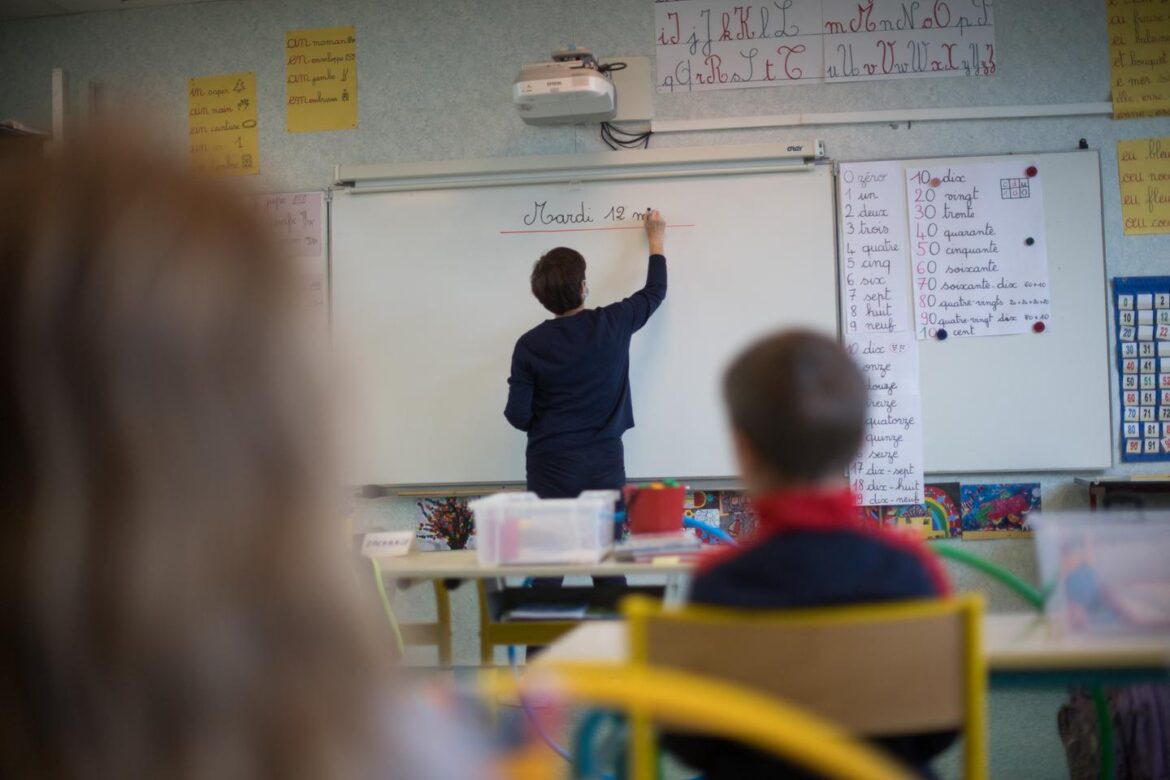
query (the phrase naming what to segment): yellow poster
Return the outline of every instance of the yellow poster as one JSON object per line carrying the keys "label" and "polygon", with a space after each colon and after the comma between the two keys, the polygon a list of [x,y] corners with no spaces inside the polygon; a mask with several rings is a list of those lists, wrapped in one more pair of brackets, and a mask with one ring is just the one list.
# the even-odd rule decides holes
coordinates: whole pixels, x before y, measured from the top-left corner
{"label": "yellow poster", "polygon": [[246,175],[259,173],[256,86],[255,73],[248,73],[193,78],[189,79],[188,90],[190,152],[193,165],[197,171],[221,175]]}
{"label": "yellow poster", "polygon": [[289,132],[305,132],[350,129],[356,128],[358,123],[356,42],[355,26],[290,31],[286,35],[286,70],[287,126]]}
{"label": "yellow poster", "polygon": [[1106,0],[1110,46],[1112,93],[1115,119],[1162,116],[1170,116],[1170,11],[1170,0]]}
{"label": "yellow poster", "polygon": [[1117,146],[1124,232],[1128,235],[1159,234],[1170,234],[1170,136],[1165,137],[1119,141]]}

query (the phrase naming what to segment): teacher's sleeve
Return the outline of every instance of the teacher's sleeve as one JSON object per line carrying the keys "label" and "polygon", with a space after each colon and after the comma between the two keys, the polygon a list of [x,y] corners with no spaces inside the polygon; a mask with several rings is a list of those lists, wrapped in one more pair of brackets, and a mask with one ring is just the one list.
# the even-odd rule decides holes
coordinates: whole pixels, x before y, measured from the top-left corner
{"label": "teacher's sleeve", "polygon": [[534,377],[521,352],[520,344],[518,342],[513,352],[510,375],[508,380],[509,388],[508,398],[504,414],[508,422],[514,427],[522,431],[528,431],[531,425],[533,416],[532,409],[534,386]]}
{"label": "teacher's sleeve", "polygon": [[667,290],[667,272],[665,255],[656,254],[649,257],[646,282],[644,287],[629,297],[605,308],[606,312],[634,332],[642,328],[665,299]]}

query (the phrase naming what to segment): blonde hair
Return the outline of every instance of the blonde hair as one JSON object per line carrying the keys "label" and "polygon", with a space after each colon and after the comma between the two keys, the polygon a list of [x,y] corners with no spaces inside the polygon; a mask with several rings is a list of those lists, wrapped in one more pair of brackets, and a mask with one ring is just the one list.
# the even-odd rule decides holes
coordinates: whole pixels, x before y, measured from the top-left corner
{"label": "blonde hair", "polygon": [[0,574],[0,777],[317,777],[360,774],[373,749],[368,724],[380,698],[381,661],[347,578],[338,525],[327,520],[329,496],[319,384],[296,334],[298,308],[291,269],[238,199],[130,143],[92,143],[47,161],[27,161],[6,172],[0,187],[0,511],[3,517]]}

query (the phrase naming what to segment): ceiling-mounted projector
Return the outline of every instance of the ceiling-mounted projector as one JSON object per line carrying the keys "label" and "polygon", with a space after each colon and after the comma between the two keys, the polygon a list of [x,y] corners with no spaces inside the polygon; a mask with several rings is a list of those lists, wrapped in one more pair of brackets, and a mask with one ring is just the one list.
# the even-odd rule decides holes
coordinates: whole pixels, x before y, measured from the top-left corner
{"label": "ceiling-mounted projector", "polygon": [[513,84],[513,100],[524,122],[531,125],[547,125],[603,122],[612,119],[616,113],[616,94],[612,80],[590,51],[579,49],[554,51],[552,61],[525,64]]}

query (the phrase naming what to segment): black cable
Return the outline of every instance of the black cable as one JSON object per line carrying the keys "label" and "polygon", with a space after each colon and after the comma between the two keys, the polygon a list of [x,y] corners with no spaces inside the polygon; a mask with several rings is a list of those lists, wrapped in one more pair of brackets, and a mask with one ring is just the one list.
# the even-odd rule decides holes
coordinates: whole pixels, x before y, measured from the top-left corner
{"label": "black cable", "polygon": [[607,122],[602,122],[600,132],[601,138],[611,150],[628,149],[648,149],[652,131],[634,132],[623,129]]}

